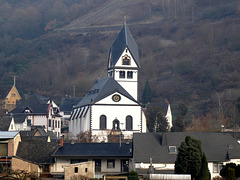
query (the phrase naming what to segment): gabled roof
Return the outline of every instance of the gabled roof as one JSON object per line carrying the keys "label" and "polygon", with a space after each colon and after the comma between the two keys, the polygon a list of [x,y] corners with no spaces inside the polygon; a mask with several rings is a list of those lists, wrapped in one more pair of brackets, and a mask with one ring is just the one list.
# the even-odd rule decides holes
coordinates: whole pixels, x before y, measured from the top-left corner
{"label": "gabled roof", "polygon": [[109,67],[108,68],[114,67],[119,58],[125,49],[127,47],[134,59],[138,67],[140,67],[140,63],[139,59],[138,48],[136,43],[129,29],[125,23],[120,32],[111,46],[110,50],[111,58],[109,55],[109,61],[112,61],[108,63]]}
{"label": "gabled roof", "polygon": [[24,159],[37,164],[52,164],[53,162],[51,155],[58,147],[58,143],[56,142],[47,142],[47,137],[26,137],[22,139],[22,142],[20,142],[17,151],[16,156],[20,158]]}
{"label": "gabled roof", "polygon": [[16,108],[11,111],[11,113],[15,114],[16,113],[24,113],[25,108],[26,109],[30,109],[32,114],[46,114],[46,113],[48,106],[48,105],[45,99],[42,98],[42,96],[35,94],[31,96],[27,99],[18,105],[17,106]]}
{"label": "gabled roof", "polygon": [[8,131],[12,118],[13,117],[7,116],[6,115],[0,118],[0,131]]}
{"label": "gabled roof", "polygon": [[115,92],[117,92],[138,103],[120,84],[111,77],[107,77],[97,81],[95,83],[91,89],[86,95],[79,103],[76,107],[79,107],[91,104],[93,104],[106,97],[110,95]]}
{"label": "gabled roof", "polygon": [[127,143],[129,144],[123,143],[122,143],[120,147],[120,143],[77,143],[73,144],[69,143],[64,143],[63,146],[58,149],[53,155],[53,157],[70,156],[87,157],[85,158],[92,157],[100,157],[98,158],[105,157],[132,157],[132,143]]}
{"label": "gabled roof", "polygon": [[207,133],[177,132],[169,132],[165,133],[152,133],[134,134],[133,140],[134,148],[134,156],[135,162],[142,162],[149,163],[149,158],[152,157],[154,163],[174,163],[176,159],[177,154],[172,154],[168,151],[169,146],[175,146],[178,148],[183,141],[184,141],[186,136],[188,135],[201,141],[202,147],[202,151],[205,152],[208,161],[213,162],[224,162],[230,159],[240,159],[240,145],[231,135],[222,133]]}
{"label": "gabled roof", "polygon": [[74,105],[77,105],[82,99],[83,98],[75,97],[66,97],[62,98],[60,106],[60,111],[72,111]]}

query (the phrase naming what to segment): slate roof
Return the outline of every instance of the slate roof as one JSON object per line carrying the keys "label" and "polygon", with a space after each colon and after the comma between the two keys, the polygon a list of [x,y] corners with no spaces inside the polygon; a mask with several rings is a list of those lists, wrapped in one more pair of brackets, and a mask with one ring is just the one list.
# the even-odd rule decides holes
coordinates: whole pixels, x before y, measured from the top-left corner
{"label": "slate roof", "polygon": [[8,131],[12,118],[13,117],[7,116],[6,115],[0,118],[0,131]]}
{"label": "slate roof", "polygon": [[77,105],[82,99],[83,98],[75,97],[65,97],[63,98],[62,98],[60,106],[60,111],[71,111],[73,110],[73,106]]}
{"label": "slate roof", "polygon": [[38,131],[40,135],[41,136],[46,138],[46,137],[50,136],[51,140],[56,140],[58,139],[55,133],[51,131],[48,131],[46,132],[43,127],[37,126],[32,126],[31,129],[31,131],[20,131],[20,134],[23,139],[25,138],[29,139],[27,138],[32,137],[35,135],[36,131]]}
{"label": "slate roof", "polygon": [[[112,61],[109,65],[111,66],[108,68],[114,67],[117,62],[119,58],[127,46],[131,54],[135,60],[136,63],[138,67],[140,67],[140,63],[139,59],[138,48],[136,43],[129,29],[125,23],[118,35],[114,41],[110,48],[110,52],[112,56],[111,57],[111,61]],[[110,58],[110,56],[108,57]],[[110,61],[110,59],[108,60]]]}
{"label": "slate roof", "polygon": [[16,124],[20,124],[24,122],[27,116],[27,114],[14,114],[13,117],[14,117],[14,121]]}
{"label": "slate roof", "polygon": [[82,157],[97,157],[95,158],[102,157],[132,157],[132,143],[126,144],[127,143],[122,143],[120,148],[120,144],[118,143],[77,143],[73,144],[69,143],[64,143],[62,148],[61,146],[53,155],[53,157],[73,156]]}
{"label": "slate roof", "polygon": [[48,106],[48,105],[45,99],[42,98],[42,96],[35,94],[34,94],[24,101],[21,102],[23,103],[18,104],[16,108],[11,111],[10,113],[16,114],[17,113],[24,113],[24,111],[26,108],[30,109],[31,113],[34,114],[46,114],[46,113]]}
{"label": "slate roof", "polygon": [[106,77],[108,78],[104,78],[97,81],[95,83],[91,89],[86,95],[79,103],[76,107],[79,107],[91,104],[93,104],[106,97],[114,93],[115,92],[117,92],[127,97],[137,103],[138,103],[120,84],[111,77]]}
{"label": "slate roof", "polygon": [[53,163],[53,159],[51,156],[51,155],[58,147],[58,143],[56,142],[47,142],[47,137],[26,137],[22,139],[22,142],[19,142],[19,144],[16,155],[18,157],[29,161],[38,164],[51,164]]}
{"label": "slate roof", "polygon": [[165,133],[152,133],[134,134],[133,140],[134,152],[134,156],[135,162],[140,162],[149,163],[149,158],[152,157],[154,163],[174,163],[176,159],[177,154],[170,154],[168,150],[169,146],[175,146],[178,148],[183,141],[184,141],[186,136],[189,135],[201,141],[202,145],[202,151],[205,152],[208,161],[213,162],[224,162],[230,159],[240,159],[240,145],[231,135],[222,133],[206,133],[176,132],[169,132]]}

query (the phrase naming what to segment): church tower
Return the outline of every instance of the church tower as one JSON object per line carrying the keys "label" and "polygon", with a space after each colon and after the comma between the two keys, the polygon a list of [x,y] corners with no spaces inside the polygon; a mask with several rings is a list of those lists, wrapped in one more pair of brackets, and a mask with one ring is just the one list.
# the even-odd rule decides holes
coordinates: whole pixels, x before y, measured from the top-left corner
{"label": "church tower", "polygon": [[130,31],[125,22],[120,32],[111,46],[108,59],[108,68],[107,66],[108,73],[108,77],[112,77],[136,100],[138,100],[138,71],[140,67],[140,64],[137,44],[136,43]]}

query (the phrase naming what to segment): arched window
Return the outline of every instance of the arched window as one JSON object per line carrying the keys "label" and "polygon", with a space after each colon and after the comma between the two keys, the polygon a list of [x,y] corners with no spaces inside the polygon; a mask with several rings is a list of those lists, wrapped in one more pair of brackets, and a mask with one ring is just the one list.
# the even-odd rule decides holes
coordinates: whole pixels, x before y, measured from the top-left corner
{"label": "arched window", "polygon": [[132,123],[133,119],[132,116],[128,115],[126,118],[126,130],[132,130],[133,128],[133,121]]}
{"label": "arched window", "polygon": [[128,55],[124,55],[122,58],[122,65],[130,65],[131,64],[131,60],[129,59],[131,59]]}
{"label": "arched window", "polygon": [[105,130],[106,128],[107,121],[106,123],[106,121],[107,119],[105,115],[101,115],[100,118],[100,130]]}
{"label": "arched window", "polygon": [[119,130],[120,129],[119,124],[120,124],[118,119],[115,119],[113,122],[113,130]]}

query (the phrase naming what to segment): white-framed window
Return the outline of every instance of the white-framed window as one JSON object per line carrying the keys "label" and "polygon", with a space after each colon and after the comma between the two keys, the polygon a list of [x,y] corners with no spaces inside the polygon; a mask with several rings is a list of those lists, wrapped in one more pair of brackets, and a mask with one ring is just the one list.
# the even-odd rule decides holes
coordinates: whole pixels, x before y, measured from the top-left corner
{"label": "white-framed window", "polygon": [[115,168],[115,160],[113,159],[108,159],[107,162],[107,168]]}

